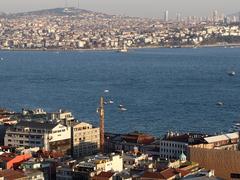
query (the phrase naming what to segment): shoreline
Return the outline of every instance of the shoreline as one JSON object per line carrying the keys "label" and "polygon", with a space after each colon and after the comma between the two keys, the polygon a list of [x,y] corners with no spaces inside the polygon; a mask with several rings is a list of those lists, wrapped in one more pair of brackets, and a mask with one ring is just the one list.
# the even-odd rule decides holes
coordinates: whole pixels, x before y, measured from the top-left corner
{"label": "shoreline", "polygon": [[[129,47],[128,50],[132,50],[147,49],[171,49],[180,48],[178,49],[185,48],[238,48],[240,47],[240,43],[234,43],[232,44],[225,44],[227,45],[221,44],[217,44],[199,45],[195,45],[197,46],[191,45],[173,46],[153,46],[135,47]],[[29,49],[19,48],[15,48],[11,49],[3,48],[5,49],[0,49],[0,51],[33,51],[40,52],[38,51],[55,52],[76,51],[98,51],[117,51],[120,49],[118,48],[101,48],[83,49],[64,49],[58,48],[52,49],[34,48]]]}

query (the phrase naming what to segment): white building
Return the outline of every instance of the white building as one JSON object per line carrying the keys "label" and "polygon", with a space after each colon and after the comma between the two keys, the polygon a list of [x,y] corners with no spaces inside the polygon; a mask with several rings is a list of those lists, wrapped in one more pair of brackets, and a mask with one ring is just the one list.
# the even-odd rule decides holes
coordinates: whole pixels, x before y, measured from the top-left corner
{"label": "white building", "polygon": [[97,174],[98,174],[103,171],[106,172],[110,171],[112,172],[116,172],[118,173],[123,171],[123,159],[122,155],[121,155],[113,153],[112,154],[104,156],[102,155],[95,155],[97,156],[87,158],[86,161],[83,161],[76,165],[77,169],[81,171],[82,172],[86,171],[91,172],[90,175],[92,177]]}
{"label": "white building", "polygon": [[58,150],[65,151],[66,149],[71,147],[71,143],[70,139],[71,131],[70,127],[67,127],[60,124],[56,124],[47,122],[25,121],[21,121],[16,124],[16,125],[9,127],[6,131],[6,133],[4,139],[4,145],[6,146],[21,147],[38,147],[43,148],[46,150]]}

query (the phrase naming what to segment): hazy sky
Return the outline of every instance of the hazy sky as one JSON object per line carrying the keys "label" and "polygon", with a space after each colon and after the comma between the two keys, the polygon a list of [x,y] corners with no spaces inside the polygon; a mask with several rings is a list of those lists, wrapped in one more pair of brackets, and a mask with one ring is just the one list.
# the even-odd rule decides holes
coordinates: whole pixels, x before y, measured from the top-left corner
{"label": "hazy sky", "polygon": [[[149,17],[162,17],[164,10],[168,10],[171,17],[175,17],[176,13],[179,12],[185,16],[191,15],[204,16],[209,16],[215,8],[220,13],[230,14],[240,11],[240,0],[79,0],[80,8],[84,9],[91,10],[113,14],[117,14],[134,16]],[[16,12],[29,11],[43,9],[60,7],[64,7],[67,1],[68,6],[73,6],[77,7],[78,0],[0,0],[0,12]]]}

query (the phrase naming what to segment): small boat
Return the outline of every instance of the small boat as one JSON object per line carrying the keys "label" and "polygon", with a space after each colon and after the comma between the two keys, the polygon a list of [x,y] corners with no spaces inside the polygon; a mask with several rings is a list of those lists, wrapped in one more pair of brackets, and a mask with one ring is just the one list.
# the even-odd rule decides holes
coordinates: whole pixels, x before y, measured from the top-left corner
{"label": "small boat", "polygon": [[225,105],[224,104],[224,103],[220,101],[216,103],[216,105],[221,106]]}
{"label": "small boat", "polygon": [[123,107],[118,109],[121,111],[127,111],[127,109]]}
{"label": "small boat", "polygon": [[115,102],[111,100],[108,101],[109,104],[113,104]]}
{"label": "small boat", "polygon": [[120,49],[119,48],[118,52],[124,53],[128,52],[128,50],[126,46],[125,45]]}
{"label": "small boat", "polygon": [[238,122],[239,123],[234,123],[235,128],[236,127],[240,127],[240,123]]}
{"label": "small boat", "polygon": [[123,104],[122,106],[121,104],[117,107],[122,108],[123,108]]}
{"label": "small boat", "polygon": [[2,57],[0,59],[2,61],[5,59]]}
{"label": "small boat", "polygon": [[106,89],[105,91],[104,89],[104,93],[108,93],[110,91]]}
{"label": "small boat", "polygon": [[108,104],[105,100],[104,103],[106,106]]}
{"label": "small boat", "polygon": [[231,71],[227,73],[229,74],[227,75],[231,76],[235,76],[236,75],[235,71]]}

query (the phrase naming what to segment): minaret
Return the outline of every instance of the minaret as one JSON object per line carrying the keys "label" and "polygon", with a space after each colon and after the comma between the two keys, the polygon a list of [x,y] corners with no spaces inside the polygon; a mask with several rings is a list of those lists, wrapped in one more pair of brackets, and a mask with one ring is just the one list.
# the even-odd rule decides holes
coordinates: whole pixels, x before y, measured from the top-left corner
{"label": "minaret", "polygon": [[101,97],[100,102],[100,106],[98,110],[99,115],[100,119],[100,149],[101,153],[104,153],[104,101],[103,97]]}

